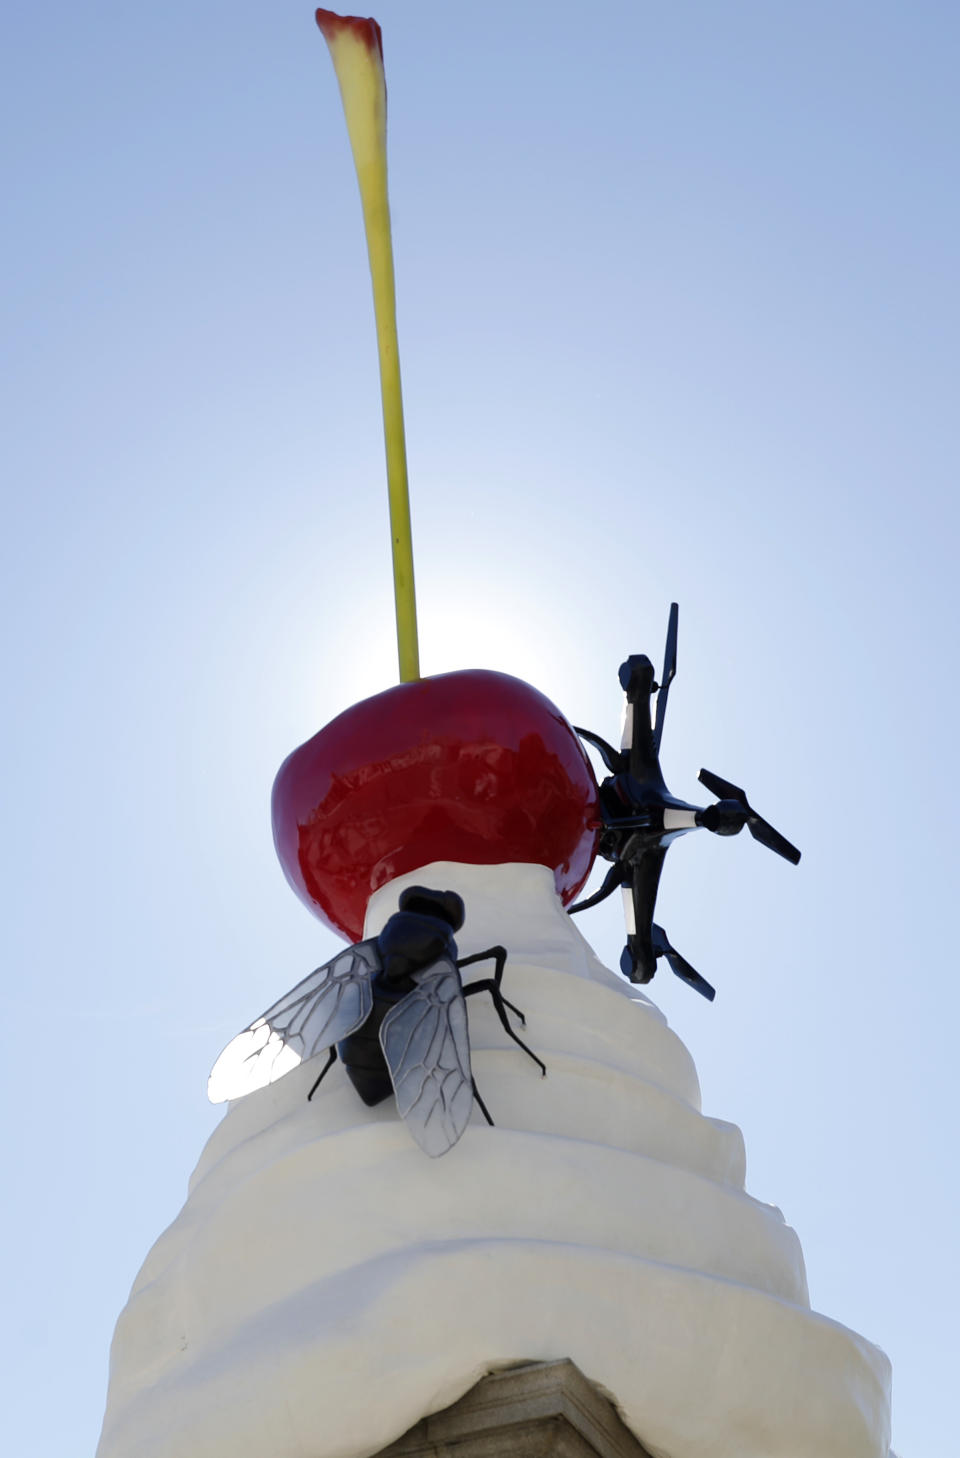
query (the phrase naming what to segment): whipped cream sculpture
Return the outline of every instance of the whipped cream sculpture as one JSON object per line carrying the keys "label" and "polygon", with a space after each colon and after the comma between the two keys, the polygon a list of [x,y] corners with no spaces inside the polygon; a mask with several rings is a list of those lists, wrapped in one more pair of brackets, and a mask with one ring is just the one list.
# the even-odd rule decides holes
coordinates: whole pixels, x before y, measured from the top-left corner
{"label": "whipped cream sculpture", "polygon": [[[300,1063],[285,1076],[233,1102],[200,1155],[183,1208],[149,1253],[116,1326],[100,1458],[367,1458],[468,1391],[487,1371],[521,1362],[568,1358],[614,1399],[626,1423],[654,1458],[888,1458],[890,1364],[872,1343],[810,1308],[801,1243],[778,1209],[746,1193],[744,1144],[736,1126],[701,1112],[699,1083],[691,1055],[641,989],[597,960],[557,893],[564,867],[536,860],[440,860],[393,874],[387,856],[360,929],[364,940],[379,937],[409,887],[451,887],[464,902],[465,920],[455,939],[462,958],[501,943],[508,952],[504,985],[526,1016],[525,1039],[548,1066],[546,1079],[508,1036],[488,996],[468,997],[471,1068],[496,1127],[475,1106],[460,1140],[441,1159],[425,1158],[390,1098],[368,1107],[337,1061],[311,1103],[306,1098],[325,1058]],[[420,766],[436,761],[449,784],[455,758],[488,816],[504,811],[498,855],[514,830],[516,752],[492,737],[464,740],[459,754],[424,735]],[[458,855],[477,829],[467,821],[475,799],[463,792],[458,803],[435,806]],[[331,782],[324,799],[364,794],[363,775],[347,773],[347,787]],[[392,814],[387,770],[379,781],[385,822]],[[481,777],[477,745],[493,779]]]}
{"label": "whipped cream sculpture", "polygon": [[[210,1094],[233,1102],[201,1155],[182,1211],[149,1253],[115,1329],[101,1458],[368,1458],[501,1366],[569,1358],[611,1397],[652,1458],[888,1458],[890,1363],[869,1341],[810,1309],[800,1242],[779,1211],[746,1195],[743,1141],[735,1126],[703,1115],[691,1056],[635,982],[650,980],[659,955],[700,991],[709,991],[653,922],[657,882],[669,840],[696,825],[726,834],[746,824],[762,844],[797,858],[733,785],[701,775],[722,801],[703,811],[671,798],[658,767],[659,744],[676,646],[676,609],[652,728],[653,667],[639,654],[624,665],[628,725],[620,753],[588,732],[610,774],[599,786],[578,735],[555,705],[525,682],[484,669],[420,678],[387,210],[382,49],[377,22],[317,12],[341,87],[363,200],[380,347],[401,684],[351,707],[288,756],[273,785],[273,832],[286,879],[314,914],[353,944],[291,991],[228,1046],[212,1073]],[[600,964],[570,917],[597,853],[613,861],[605,889],[623,885],[632,916],[623,977]],[[494,974],[471,982],[460,974],[493,956]],[[526,1047],[510,1019],[525,1016]]]}

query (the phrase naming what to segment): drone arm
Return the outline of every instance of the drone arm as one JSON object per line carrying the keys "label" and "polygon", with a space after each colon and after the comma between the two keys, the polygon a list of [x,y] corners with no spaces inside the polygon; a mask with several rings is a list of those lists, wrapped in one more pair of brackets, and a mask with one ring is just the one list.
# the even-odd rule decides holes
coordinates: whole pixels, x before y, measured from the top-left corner
{"label": "drone arm", "polygon": [[747,820],[748,812],[736,802],[731,800],[722,800],[697,812],[696,824],[718,835],[727,836],[738,834]]}
{"label": "drone arm", "polygon": [[619,676],[626,698],[626,707],[624,719],[622,765],[635,780],[666,793],[650,716],[651,696],[657,689],[652,662],[643,654],[630,656],[620,667]]}
{"label": "drone arm", "polygon": [[677,807],[666,806],[663,811],[663,827],[665,831],[687,830],[696,828],[703,823],[701,819],[703,812],[695,808]]}
{"label": "drone arm", "polygon": [[643,850],[632,863],[624,885],[625,912],[627,923],[627,942],[621,957],[620,968],[633,983],[645,983],[651,981],[656,969],[656,955],[652,942],[652,924],[659,882],[667,846]]}

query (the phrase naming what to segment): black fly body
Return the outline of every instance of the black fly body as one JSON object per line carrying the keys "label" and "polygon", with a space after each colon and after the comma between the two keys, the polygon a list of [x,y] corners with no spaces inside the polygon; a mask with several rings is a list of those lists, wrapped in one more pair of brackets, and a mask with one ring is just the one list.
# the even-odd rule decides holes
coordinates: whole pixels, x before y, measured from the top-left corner
{"label": "black fly body", "polygon": [[[398,909],[377,937],[355,944],[306,978],[226,1047],[211,1073],[210,1096],[215,1102],[252,1092],[328,1047],[328,1059],[307,1095],[309,1100],[337,1057],[364,1103],[373,1106],[393,1094],[411,1135],[429,1156],[443,1155],[457,1142],[467,1125],[475,1099],[488,1123],[494,1123],[473,1080],[465,998],[487,991],[504,1030],[545,1073],[545,1065],[516,1034],[507,1015],[508,1009],[523,1023],[523,1014],[502,996],[501,984],[507,953],[500,945],[459,959],[454,935],[464,921],[464,901],[455,893],[410,886],[401,893]],[[463,986],[460,969],[491,958],[495,964],[494,976]]]}

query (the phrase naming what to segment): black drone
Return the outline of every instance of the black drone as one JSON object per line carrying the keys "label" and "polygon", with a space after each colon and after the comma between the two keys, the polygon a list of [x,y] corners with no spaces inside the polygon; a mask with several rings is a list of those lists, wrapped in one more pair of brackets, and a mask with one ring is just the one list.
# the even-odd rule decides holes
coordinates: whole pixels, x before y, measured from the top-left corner
{"label": "black drone", "polygon": [[[644,655],[631,655],[620,667],[619,678],[627,699],[621,750],[616,750],[598,735],[575,726],[576,732],[599,752],[609,773],[600,785],[599,797],[603,821],[597,853],[612,863],[599,891],[570,908],[571,915],[600,903],[618,887],[623,887],[628,935],[619,966],[633,983],[648,983],[654,975],[658,958],[664,956],[675,975],[712,1002],[716,990],[673,948],[664,931],[653,919],[660,877],[667,848],[679,835],[701,827],[723,836],[736,834],[746,825],[755,840],[796,865],[801,853],[751,807],[743,790],[709,771],[701,768],[698,779],[719,800],[703,809],[677,799],[667,789],[658,760],[669,688],[676,671],[678,604],[671,604],[661,684],[655,683],[653,663]],[[651,723],[651,697],[657,692],[655,719]]]}

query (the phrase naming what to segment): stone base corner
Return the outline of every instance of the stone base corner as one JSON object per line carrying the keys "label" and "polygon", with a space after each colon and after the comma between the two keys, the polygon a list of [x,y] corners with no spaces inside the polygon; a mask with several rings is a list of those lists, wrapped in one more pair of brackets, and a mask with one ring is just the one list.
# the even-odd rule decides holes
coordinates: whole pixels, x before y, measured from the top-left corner
{"label": "stone base corner", "polygon": [[610,1401],[599,1392],[570,1360],[526,1364],[488,1375],[454,1405],[424,1419],[376,1457],[381,1458],[651,1458],[620,1418]]}

